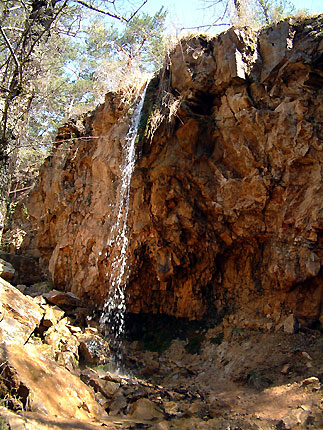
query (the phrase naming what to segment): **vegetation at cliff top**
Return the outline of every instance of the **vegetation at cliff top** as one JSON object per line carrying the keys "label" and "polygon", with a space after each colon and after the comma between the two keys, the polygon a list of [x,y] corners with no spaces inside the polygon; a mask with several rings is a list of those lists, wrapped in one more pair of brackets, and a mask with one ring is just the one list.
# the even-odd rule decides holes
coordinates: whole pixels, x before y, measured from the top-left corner
{"label": "vegetation at cliff top", "polygon": [[280,20],[287,16],[297,13],[298,14],[307,14],[306,10],[298,11],[297,12],[291,0],[201,0],[204,6],[210,13],[210,21],[211,25],[222,25],[221,22],[228,22],[234,25],[249,25],[254,27],[266,25]]}

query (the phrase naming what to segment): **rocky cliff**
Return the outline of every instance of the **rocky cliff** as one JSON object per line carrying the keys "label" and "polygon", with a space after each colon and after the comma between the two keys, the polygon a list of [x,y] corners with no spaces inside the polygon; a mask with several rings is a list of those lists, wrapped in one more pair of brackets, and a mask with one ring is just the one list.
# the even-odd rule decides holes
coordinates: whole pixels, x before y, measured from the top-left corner
{"label": "rocky cliff", "polygon": [[[129,279],[127,285],[128,311],[136,313],[163,313],[193,319],[209,318],[216,320],[226,314],[235,313],[241,324],[257,324],[257,318],[266,317],[269,325],[291,312],[308,323],[316,322],[321,317],[323,276],[322,269],[322,142],[323,96],[322,87],[323,19],[323,15],[314,18],[289,19],[256,32],[249,28],[235,28],[214,37],[198,36],[182,40],[174,50],[160,75],[149,83],[137,146],[137,158],[131,186],[129,219]],[[70,122],[60,129],[54,153],[43,166],[38,185],[31,195],[28,210],[38,228],[37,239],[43,262],[47,263],[56,288],[71,291],[89,302],[102,306],[110,288],[107,274],[111,269],[111,257],[115,244],[108,245],[115,220],[122,161],[121,156],[131,116],[131,103],[120,93],[109,93],[104,104],[83,118]]]}

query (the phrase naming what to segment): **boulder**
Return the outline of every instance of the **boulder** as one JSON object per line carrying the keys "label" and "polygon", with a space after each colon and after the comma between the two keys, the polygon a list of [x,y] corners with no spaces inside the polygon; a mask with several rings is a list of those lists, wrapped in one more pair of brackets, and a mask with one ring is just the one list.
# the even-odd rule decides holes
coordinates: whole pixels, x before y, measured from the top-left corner
{"label": "boulder", "polygon": [[110,382],[112,381],[107,381],[102,378],[97,377],[95,378],[91,378],[89,382],[89,386],[90,384],[96,391],[101,393],[105,398],[110,399],[111,399],[118,390],[120,386],[118,383]]}
{"label": "boulder", "polygon": [[15,270],[12,265],[8,262],[0,258],[0,277],[8,281],[14,280],[13,279],[15,274]]}
{"label": "boulder", "polygon": [[149,392],[147,388],[147,387],[137,384],[134,385],[130,384],[131,385],[127,385],[123,386],[123,392],[127,399],[130,403],[133,403],[139,399],[148,396]]}
{"label": "boulder", "polygon": [[170,426],[168,422],[167,421],[163,421],[154,425],[153,430],[169,430],[170,428]]}
{"label": "boulder", "polygon": [[[60,430],[64,429],[83,430],[101,430],[102,428],[100,424],[96,424],[94,420],[91,424],[88,420],[66,419],[44,415],[33,412],[23,412],[23,414],[15,413],[0,405],[0,426],[1,430]],[[5,426],[6,423],[8,427]]]}
{"label": "boulder", "polygon": [[64,311],[57,306],[50,306],[46,305],[44,307],[45,309],[45,313],[43,318],[42,323],[43,326],[48,328],[56,324],[64,317],[65,313]]}
{"label": "boulder", "polygon": [[25,291],[27,287],[26,285],[22,284],[17,284],[16,287],[21,293],[25,293]]}
{"label": "boulder", "polygon": [[9,278],[6,280],[14,281],[14,283],[21,283],[32,284],[40,281],[42,276],[37,258],[14,254],[0,251],[0,258],[4,260],[9,263],[13,267],[14,271],[14,277]]}
{"label": "boulder", "polygon": [[58,291],[54,289],[46,293],[43,294],[43,295],[47,301],[51,304],[57,305],[58,306],[65,310],[73,308],[79,306],[81,302],[79,298],[74,294],[70,292],[68,292]]}
{"label": "boulder", "polygon": [[137,400],[132,406],[130,413],[131,417],[135,419],[144,420],[154,420],[161,419],[163,418],[163,414],[159,408],[153,402],[148,399],[144,398],[140,398],[142,399]]}
{"label": "boulder", "polygon": [[296,408],[298,409],[291,410],[287,415],[282,418],[283,426],[282,428],[285,430],[291,430],[299,428],[306,428],[306,423],[308,419],[311,414],[311,410],[305,410],[301,408]]}
{"label": "boulder", "polygon": [[24,293],[32,297],[35,297],[42,296],[47,293],[51,291],[52,287],[50,283],[51,282],[38,282],[29,286],[25,289]]}
{"label": "boulder", "polygon": [[102,417],[104,412],[95,399],[93,391],[88,387],[78,378],[52,360],[40,354],[36,346],[32,345],[8,345],[0,344],[0,362],[2,366],[2,376],[5,378],[8,391],[14,393],[19,393],[26,408],[32,411],[47,415],[69,418],[84,419],[90,419]]}
{"label": "boulder", "polygon": [[24,344],[39,324],[43,316],[44,310],[34,303],[32,299],[24,295],[17,289],[0,277],[0,341],[8,345],[11,344]]}
{"label": "boulder", "polygon": [[285,333],[292,334],[297,332],[299,328],[299,324],[297,318],[296,319],[295,315],[292,314],[287,317],[277,326],[277,330],[283,329],[283,330]]}
{"label": "boulder", "polygon": [[100,405],[105,410],[109,407],[110,401],[100,392],[96,392],[95,394],[95,398],[96,400]]}
{"label": "boulder", "polygon": [[55,359],[62,365],[64,365],[67,369],[72,370],[78,366],[79,356],[78,354],[79,344],[77,337],[73,335],[68,326],[68,318],[62,319],[56,324],[50,327],[44,334],[44,343],[51,347],[52,354]]}
{"label": "boulder", "polygon": [[108,362],[111,357],[109,345],[107,341],[97,334],[93,333],[91,330],[87,330],[83,333],[78,335],[80,359],[86,364],[97,365],[104,364]]}
{"label": "boulder", "polygon": [[321,386],[319,378],[315,377],[309,377],[302,381],[302,385],[305,386],[311,386],[312,389],[312,386],[317,387],[315,388],[320,389]]}
{"label": "boulder", "polygon": [[109,414],[111,415],[124,414],[125,409],[127,406],[127,400],[125,396],[123,395],[122,390],[119,389],[114,395],[112,399],[113,400],[109,402]]}

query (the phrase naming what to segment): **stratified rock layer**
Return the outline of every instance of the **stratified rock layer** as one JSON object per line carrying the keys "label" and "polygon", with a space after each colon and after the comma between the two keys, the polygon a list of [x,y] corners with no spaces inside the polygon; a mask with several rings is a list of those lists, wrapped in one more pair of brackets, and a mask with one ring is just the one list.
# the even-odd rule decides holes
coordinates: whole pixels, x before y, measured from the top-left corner
{"label": "stratified rock layer", "polygon": [[[323,15],[302,20],[290,19],[256,32],[248,28],[234,28],[213,38],[194,37],[181,41],[171,56],[170,63],[149,86],[144,110],[149,124],[156,127],[138,142],[138,157],[131,185],[131,208],[128,220],[130,241],[129,254],[128,310],[132,312],[153,312],[197,319],[207,316],[215,319],[226,312],[239,312],[249,317],[266,316],[275,322],[283,314],[292,312],[299,318],[314,321],[320,318],[322,299],[322,129],[323,107],[322,87]],[[108,94],[105,102],[92,115],[62,127],[57,140],[57,149],[42,169],[39,185],[32,194],[27,210],[38,225],[38,244],[43,260],[47,262],[56,287],[71,291],[102,307],[109,290],[107,272],[111,270],[109,258],[113,250],[108,244],[115,219],[121,170],[121,152],[129,124],[130,113],[120,94]]]}

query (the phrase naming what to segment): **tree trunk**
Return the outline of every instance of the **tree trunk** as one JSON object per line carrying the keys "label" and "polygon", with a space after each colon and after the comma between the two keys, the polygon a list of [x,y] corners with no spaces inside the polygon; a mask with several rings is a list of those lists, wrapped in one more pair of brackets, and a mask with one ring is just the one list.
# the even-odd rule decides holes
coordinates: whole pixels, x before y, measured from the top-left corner
{"label": "tree trunk", "polygon": [[[25,70],[31,60],[33,52],[41,39],[48,37],[50,28],[60,12],[66,5],[68,1],[65,0],[60,9],[55,10],[55,6],[62,0],[32,0],[30,4],[31,8],[22,25],[24,29],[18,42],[16,42],[17,50],[1,27],[0,30],[4,45],[7,47],[9,54],[7,70],[3,73],[2,84],[7,90],[2,101],[3,106],[0,121],[0,246],[6,217],[13,166],[15,162],[12,152],[18,145],[16,127],[16,119],[13,113],[13,107],[19,107],[23,91]],[[4,21],[10,10],[6,7],[0,18],[0,25]]]}
{"label": "tree trunk", "polygon": [[240,0],[234,0],[235,11],[238,19],[238,21],[241,17],[241,4]]}
{"label": "tree trunk", "polygon": [[0,149],[0,246],[2,239],[3,232],[7,211],[7,207],[9,195],[10,179],[10,171],[8,157],[2,146]]}

